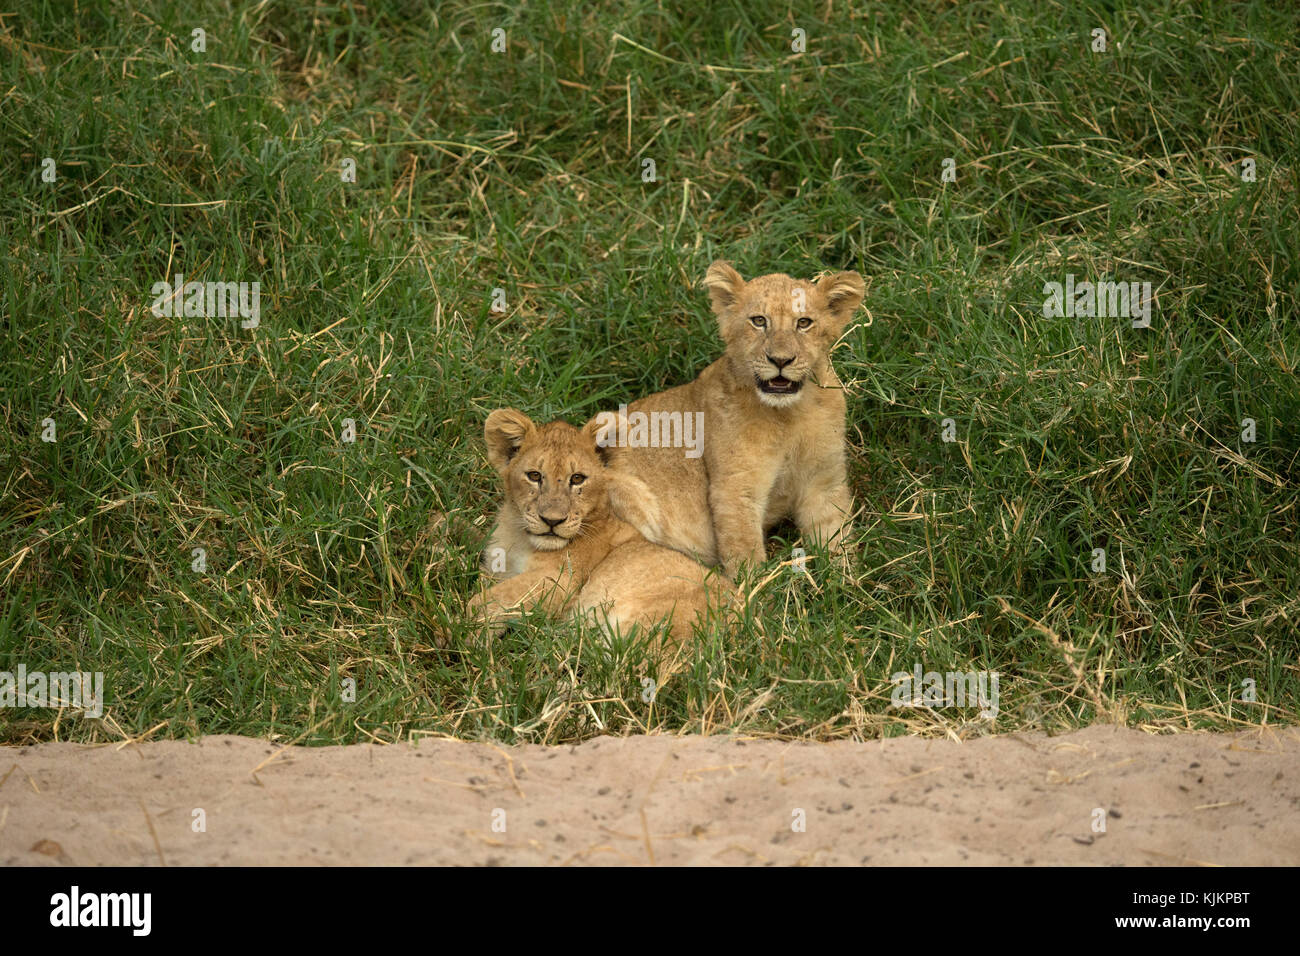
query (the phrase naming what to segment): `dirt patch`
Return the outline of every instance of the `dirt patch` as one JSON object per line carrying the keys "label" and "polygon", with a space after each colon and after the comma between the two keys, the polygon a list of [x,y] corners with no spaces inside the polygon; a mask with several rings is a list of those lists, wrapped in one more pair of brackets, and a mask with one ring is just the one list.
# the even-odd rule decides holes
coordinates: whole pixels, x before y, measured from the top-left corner
{"label": "dirt patch", "polygon": [[790,743],[716,736],[604,738],[571,747],[506,747],[438,740],[411,745],[280,749],[260,740],[227,736],[95,748],[65,743],[0,749],[0,862],[10,865],[293,864],[860,864],[1297,864],[1300,855],[1300,729],[1156,736],[1121,728],[1097,726],[1059,737],[1022,734],[957,741],[903,738],[865,743]]}

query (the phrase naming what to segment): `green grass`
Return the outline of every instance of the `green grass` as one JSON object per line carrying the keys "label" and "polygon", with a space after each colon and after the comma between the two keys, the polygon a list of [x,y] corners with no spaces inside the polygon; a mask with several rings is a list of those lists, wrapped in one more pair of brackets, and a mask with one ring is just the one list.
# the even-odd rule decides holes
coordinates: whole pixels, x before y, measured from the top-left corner
{"label": "green grass", "polygon": [[[1102,720],[1167,731],[1296,721],[1300,671],[1298,204],[1300,13],[1272,3],[991,2],[849,5],[603,3],[563,6],[400,2],[184,6],[30,2],[0,18],[1,311],[0,670],[103,670],[109,703],[104,722],[46,709],[0,709],[0,742],[238,733],[315,743],[393,740],[424,733],[557,743],[603,733],[724,731],[821,739],[985,732],[975,711],[890,709],[891,671],[996,669],[1002,677],[998,730],[1063,729]],[[639,650],[605,658],[575,628],[533,618],[487,645],[459,624],[498,495],[480,443],[484,415],[500,405],[570,421],[694,377],[721,349],[698,281],[715,256],[753,274],[858,268],[869,283],[863,311],[835,354],[850,391],[851,479],[861,511],[853,566],[845,575],[814,559],[809,577],[778,566],[795,541],[783,535],[743,628],[699,643],[690,666],[643,703]],[[1043,318],[1043,282],[1078,278],[1150,281],[1158,294],[1149,330],[1120,319]],[[261,328],[219,318],[154,318],[151,286],[179,271],[199,280],[262,282]],[[1109,30],[1109,52],[1089,51],[1094,26]],[[807,53],[790,53],[791,27],[807,30]],[[494,27],[507,30],[507,53],[488,52]],[[190,52],[193,28],[207,30],[207,53]],[[1241,181],[1242,158],[1257,159],[1257,181]],[[1092,548],[1106,548],[1106,573],[1091,571]],[[207,549],[207,573],[190,570],[195,547]],[[340,181],[343,158],[356,159],[357,182]],[[506,290],[506,314],[490,311],[493,288]],[[356,443],[339,441],[345,417],[357,421]],[[943,158],[956,159],[957,182],[941,182]],[[940,440],[942,419],[954,419],[958,442]],[[1245,417],[1257,421],[1257,441],[1239,439]],[[56,159],[57,181],[41,181],[44,157]],[[341,701],[342,679],[356,680],[357,701]],[[642,160],[654,159],[659,180],[642,182]],[[55,419],[57,442],[41,441],[43,419]]]}

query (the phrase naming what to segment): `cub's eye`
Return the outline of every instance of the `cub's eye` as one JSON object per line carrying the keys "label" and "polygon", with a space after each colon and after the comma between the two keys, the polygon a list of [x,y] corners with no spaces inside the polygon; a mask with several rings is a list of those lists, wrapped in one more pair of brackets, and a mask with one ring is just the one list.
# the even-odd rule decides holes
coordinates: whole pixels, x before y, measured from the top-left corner
{"label": "cub's eye", "polygon": [[526,478],[530,481],[536,483],[540,483],[542,478],[541,474],[536,471],[530,471],[526,473]]}
{"label": "cub's eye", "polygon": [[796,326],[800,330],[806,330],[812,327],[813,323],[813,319],[806,317],[798,319]]}
{"label": "cub's eye", "polygon": [[587,478],[584,474],[573,474],[570,479],[570,484],[573,486],[577,486],[583,484]]}
{"label": "cub's eye", "polygon": [[767,325],[767,319],[763,316],[752,316],[748,319],[756,329],[765,329]]}

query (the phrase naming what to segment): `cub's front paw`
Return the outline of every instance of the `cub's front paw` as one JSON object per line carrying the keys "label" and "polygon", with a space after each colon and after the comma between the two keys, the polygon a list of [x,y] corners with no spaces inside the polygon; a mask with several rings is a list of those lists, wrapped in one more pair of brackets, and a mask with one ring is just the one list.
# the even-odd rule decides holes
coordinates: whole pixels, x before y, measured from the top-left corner
{"label": "cub's front paw", "polygon": [[467,605],[464,618],[474,631],[489,638],[496,638],[504,632],[507,622],[502,617],[499,610],[491,600],[487,592],[479,592]]}
{"label": "cub's front paw", "polygon": [[766,557],[764,553],[760,552],[758,554],[723,559],[722,570],[731,581],[736,583],[752,578],[762,565]]}
{"label": "cub's front paw", "polygon": [[830,551],[830,555],[832,566],[838,569],[842,575],[846,575],[851,571],[856,554],[856,550],[849,544],[834,544]]}

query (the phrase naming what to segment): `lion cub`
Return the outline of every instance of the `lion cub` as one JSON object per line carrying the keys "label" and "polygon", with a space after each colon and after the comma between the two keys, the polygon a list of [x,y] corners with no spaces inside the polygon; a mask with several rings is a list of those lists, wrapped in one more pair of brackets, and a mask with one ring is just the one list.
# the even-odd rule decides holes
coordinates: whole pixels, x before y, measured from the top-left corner
{"label": "lion cub", "polygon": [[[599,440],[609,447],[610,469],[642,480],[649,487],[663,514],[658,527],[631,513],[624,515],[651,540],[723,568],[733,579],[742,565],[764,560],[764,531],[789,516],[805,537],[841,552],[853,506],[846,473],[845,426],[846,403],[841,385],[830,363],[830,351],[864,297],[864,284],[857,272],[838,272],[813,283],[777,273],[747,281],[725,261],[713,262],[704,278],[726,351],[691,383],[642,398],[617,415],[602,412]],[[703,443],[685,451],[673,440],[672,425],[682,433],[687,419],[699,422]]]}
{"label": "lion cub", "polygon": [[499,580],[470,600],[468,615],[498,628],[523,610],[540,605],[556,617],[583,618],[612,629],[637,624],[647,627],[669,618],[671,644],[680,644],[690,637],[692,624],[705,618],[711,605],[722,608],[736,593],[706,568],[682,554],[648,542],[637,529],[613,515],[609,500],[617,498],[622,509],[652,528],[656,523],[654,511],[645,507],[646,491],[637,479],[608,472],[595,442],[594,422],[580,430],[562,421],[537,426],[520,411],[510,408],[492,411],[484,424],[488,458],[504,483],[505,497],[484,560]]}

